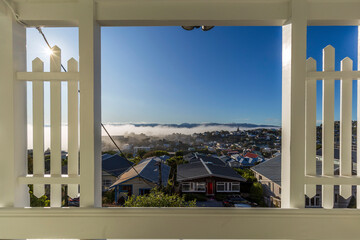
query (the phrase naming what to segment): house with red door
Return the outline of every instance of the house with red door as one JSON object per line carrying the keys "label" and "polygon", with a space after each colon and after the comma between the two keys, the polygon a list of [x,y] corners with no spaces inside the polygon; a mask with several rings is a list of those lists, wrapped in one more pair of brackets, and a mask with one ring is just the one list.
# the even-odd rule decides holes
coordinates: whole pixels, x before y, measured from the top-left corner
{"label": "house with red door", "polygon": [[180,184],[180,191],[183,193],[202,193],[208,196],[213,196],[218,193],[240,193],[240,183],[246,181],[244,178],[220,159],[218,157],[208,156],[196,153],[185,155],[184,158],[188,163],[186,164],[178,165],[177,172],[177,180]]}

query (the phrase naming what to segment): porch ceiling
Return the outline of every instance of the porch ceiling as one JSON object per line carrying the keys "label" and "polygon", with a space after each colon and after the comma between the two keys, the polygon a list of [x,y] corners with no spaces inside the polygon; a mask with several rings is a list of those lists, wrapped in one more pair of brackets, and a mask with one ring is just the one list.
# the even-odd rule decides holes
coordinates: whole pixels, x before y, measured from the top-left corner
{"label": "porch ceiling", "polygon": [[[291,17],[289,8],[290,4],[290,0],[221,0],[197,0],[193,1],[187,0],[183,1],[171,0],[139,0],[135,1],[125,0],[120,1],[108,0],[95,0],[97,5],[96,10],[96,19],[103,26],[155,26],[204,25],[216,25],[273,26],[281,26]],[[78,1],[74,0],[53,0],[49,1],[39,0],[14,0],[15,6],[23,21],[32,26],[78,26],[78,12],[82,10],[79,7]],[[360,24],[360,0],[309,0],[308,9],[308,25],[356,25]]]}

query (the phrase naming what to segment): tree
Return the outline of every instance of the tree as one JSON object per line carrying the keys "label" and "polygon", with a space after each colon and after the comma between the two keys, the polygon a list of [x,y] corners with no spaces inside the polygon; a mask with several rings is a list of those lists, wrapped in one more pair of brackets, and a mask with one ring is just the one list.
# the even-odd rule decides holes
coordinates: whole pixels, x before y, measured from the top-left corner
{"label": "tree", "polygon": [[251,200],[256,202],[257,203],[261,206],[263,205],[263,189],[261,183],[257,182],[254,182],[253,185],[250,190],[250,196]]}
{"label": "tree", "polygon": [[127,199],[124,204],[123,207],[195,207],[196,205],[196,200],[191,201],[187,201],[185,200],[185,196],[181,196],[177,194],[166,194],[158,189],[157,188],[153,189],[152,189],[150,193],[146,195],[135,196],[135,195],[132,196]]}
{"label": "tree", "polygon": [[144,156],[147,152],[145,150],[141,149],[139,149],[136,154],[136,156],[141,158],[142,160]]}
{"label": "tree", "polygon": [[255,177],[253,172],[249,169],[234,168],[234,170],[238,173],[244,178],[245,178],[247,182],[255,182],[257,181],[256,177]]}
{"label": "tree", "polygon": [[170,166],[169,182],[167,188],[168,191],[173,192],[177,179],[176,180],[177,172],[177,166],[183,164],[187,162],[187,161],[184,160],[183,156],[175,156],[166,160],[166,163],[169,167]]}

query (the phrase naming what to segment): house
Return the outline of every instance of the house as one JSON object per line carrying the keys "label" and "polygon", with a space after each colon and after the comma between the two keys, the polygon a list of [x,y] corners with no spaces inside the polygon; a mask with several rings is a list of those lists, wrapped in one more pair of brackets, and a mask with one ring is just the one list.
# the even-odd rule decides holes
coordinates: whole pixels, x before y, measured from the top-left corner
{"label": "house", "polygon": [[161,182],[162,186],[167,186],[170,171],[170,167],[163,163],[159,159],[161,158],[150,158],[141,162],[137,165],[130,168],[120,175],[117,181],[110,186],[110,189],[115,189],[115,201],[117,201],[121,196],[125,197],[133,195],[137,196],[149,193],[151,189],[159,185],[160,179],[160,175],[159,173],[161,165]]}
{"label": "house", "polygon": [[235,154],[231,155],[231,160],[228,161],[228,165],[231,167],[240,168],[247,168],[255,166],[256,164],[265,161],[261,158],[258,158],[260,157],[256,154],[252,153],[247,153],[243,156],[239,154]]}
{"label": "house", "polygon": [[108,190],[111,185],[117,180],[120,175],[131,167],[134,163],[129,161],[126,159],[116,154],[115,155],[105,154],[102,157],[102,190],[104,191]]}
{"label": "house", "polygon": [[[263,188],[263,192],[265,204],[270,207],[276,206],[279,207],[281,206],[281,155],[279,155],[262,163],[250,169],[254,172],[254,174],[258,181],[262,184]],[[305,197],[305,207],[314,207],[321,208],[321,190],[322,192],[321,186],[316,186],[316,195],[312,198]],[[339,195],[339,186],[334,186],[334,208],[346,208],[349,204],[351,198],[345,199]],[[318,156],[316,163],[316,169],[317,175],[321,175],[322,165],[322,160]],[[339,165],[335,160],[334,169],[334,175],[339,175]],[[356,197],[356,188],[354,185],[352,188],[352,196]],[[353,170],[353,175],[357,174]]]}
{"label": "house", "polygon": [[212,157],[201,154],[193,153],[183,157],[189,162],[186,164],[178,165],[177,172],[177,180],[180,184],[181,193],[202,193],[208,196],[213,196],[218,193],[240,193],[240,183],[246,181],[237,172],[228,166],[220,159],[216,157]]}

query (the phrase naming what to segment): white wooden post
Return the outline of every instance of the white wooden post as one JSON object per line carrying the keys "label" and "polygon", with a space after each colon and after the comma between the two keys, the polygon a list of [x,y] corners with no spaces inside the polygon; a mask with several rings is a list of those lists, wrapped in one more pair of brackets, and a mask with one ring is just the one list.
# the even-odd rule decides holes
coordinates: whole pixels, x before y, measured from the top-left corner
{"label": "white wooden post", "polygon": [[[360,151],[360,106],[360,94],[359,96],[360,90],[360,79],[358,79],[357,82],[357,94],[358,92],[357,99],[357,170],[357,176],[360,176]],[[358,64],[357,68],[359,72],[360,70],[360,26],[358,26],[358,57],[357,55],[358,60]],[[357,202],[356,207],[357,205],[357,209],[360,209],[360,187],[358,184],[357,186],[357,194],[356,198]]]}
{"label": "white wooden post", "polygon": [[[32,81],[33,103],[33,175],[43,177],[45,168],[44,167],[44,85],[43,81]],[[39,58],[35,58],[32,63],[32,72],[44,72],[44,64]],[[45,189],[43,184],[33,184],[33,194],[39,198],[45,194]]]}
{"label": "white wooden post", "polygon": [[[50,167],[50,171],[52,176],[61,176],[61,81],[50,81],[50,100],[51,104],[50,108],[51,122],[51,146],[50,150],[51,152]],[[52,49],[52,54],[50,57],[50,72],[61,72],[61,51],[56,45]],[[50,203],[51,207],[61,207],[61,184],[51,184]]]}
{"label": "white wooden post", "polygon": [[[340,176],[352,176],[352,79],[350,78],[341,78],[340,105]],[[353,71],[353,61],[347,57],[341,61],[341,71]],[[352,185],[340,185],[340,195],[346,199],[352,195]]]}
{"label": "white wooden post", "polygon": [[92,0],[82,0],[78,3],[81,10],[79,13],[79,44],[80,66],[80,207],[101,207],[101,100],[100,49],[100,27],[95,18],[95,2]]}
{"label": "white wooden post", "polygon": [[[306,146],[305,144],[306,150],[305,155],[306,159],[305,163],[306,167],[306,174],[314,176],[316,175],[316,80],[312,79],[308,79],[306,82],[306,126]],[[305,189],[305,193],[309,198],[313,198],[316,194],[316,185],[307,184]],[[316,62],[313,58],[309,58],[306,63],[307,72],[316,71]]]}
{"label": "white wooden post", "polygon": [[303,208],[305,204],[304,189],[305,161],[305,92],[306,66],[306,40],[307,24],[306,11],[307,5],[306,1],[293,1],[291,3],[291,16],[290,23],[283,26],[282,47],[282,174],[282,208]]}
{"label": "white wooden post", "polygon": [[[323,95],[322,122],[322,175],[327,176],[334,176],[334,79],[328,78],[330,79],[323,79]],[[323,71],[334,71],[335,49],[330,45],[329,45],[323,49]],[[322,204],[323,208],[333,208],[334,198],[334,185],[327,185],[323,184],[322,187]]]}
{"label": "white wooden post", "polygon": [[[68,84],[68,176],[79,175],[79,162],[78,160],[79,152],[78,123],[79,125],[78,118],[78,91],[79,85],[78,81],[69,81]],[[78,197],[78,184],[68,184],[68,195],[72,198]],[[72,57],[68,62],[68,72],[78,72],[78,62]]]}
{"label": "white wooden post", "polygon": [[18,184],[17,177],[27,174],[27,123],[26,100],[26,82],[15,81],[16,71],[26,71],[26,33],[25,28],[14,21],[10,12],[2,2],[0,2],[0,27],[1,30],[0,39],[0,108],[1,112],[0,117],[0,202],[0,207],[21,207],[29,205],[28,186]]}

